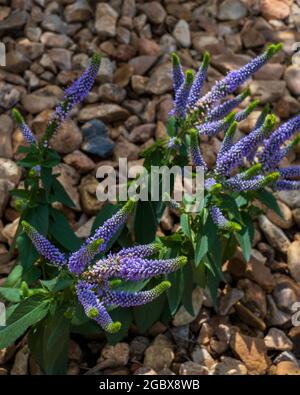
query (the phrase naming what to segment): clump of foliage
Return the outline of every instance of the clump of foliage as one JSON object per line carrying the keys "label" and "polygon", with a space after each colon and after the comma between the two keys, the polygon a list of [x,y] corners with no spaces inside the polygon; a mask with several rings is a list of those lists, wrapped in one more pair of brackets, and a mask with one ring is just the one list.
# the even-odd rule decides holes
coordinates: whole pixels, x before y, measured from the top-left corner
{"label": "clump of foliage", "polygon": [[[222,263],[231,257],[239,244],[247,261],[249,257],[254,233],[253,219],[259,212],[253,201],[258,199],[281,214],[271,189],[300,189],[300,182],[294,179],[300,175],[299,167],[280,168],[280,161],[300,139],[290,140],[300,127],[299,115],[275,129],[276,119],[265,106],[254,128],[248,135],[236,141],[235,134],[239,122],[246,118],[257,105],[257,101],[251,102],[244,110],[235,110],[249,94],[247,90],[228,100],[227,96],[233,93],[280,49],[281,45],[270,45],[265,52],[240,69],[227,74],[223,80],[217,82],[207,94],[200,96],[209,64],[209,55],[205,54],[200,68],[196,74],[189,70],[184,73],[177,54],[172,54],[175,98],[172,112],[167,127],[170,141],[158,141],[144,153],[146,169],[150,171],[152,166],[186,166],[191,159],[194,165],[205,172],[205,192],[197,212],[190,212],[189,208],[194,202],[187,199],[180,203],[161,197],[159,202],[130,200],[121,208],[108,203],[101,211],[95,221],[91,236],[85,242],[77,238],[63,214],[52,204],[58,202],[73,208],[73,203],[51,170],[60,162],[60,157],[49,145],[49,141],[75,105],[83,101],[92,87],[100,65],[100,56],[94,55],[88,68],[65,92],[64,99],[56,108],[42,139],[38,142],[18,111],[14,109],[14,116],[29,146],[19,148],[26,155],[18,164],[27,170],[23,188],[12,192],[21,215],[20,224],[13,247],[18,248],[18,263],[0,289],[0,294],[10,303],[7,310],[8,326],[0,329],[0,348],[9,345],[28,330],[28,340],[31,351],[45,373],[62,373],[66,371],[69,333],[90,334],[105,330],[110,341],[119,341],[133,321],[142,333],[156,320],[168,321],[182,304],[193,315],[192,292],[195,286],[208,287],[215,303],[218,285],[223,278]],[[224,137],[214,168],[209,168],[202,155],[198,140],[202,135],[215,136],[222,132]],[[171,236],[156,237],[157,226],[167,204],[178,210],[180,214],[180,230]],[[127,217],[134,215],[133,236],[126,226]]]}

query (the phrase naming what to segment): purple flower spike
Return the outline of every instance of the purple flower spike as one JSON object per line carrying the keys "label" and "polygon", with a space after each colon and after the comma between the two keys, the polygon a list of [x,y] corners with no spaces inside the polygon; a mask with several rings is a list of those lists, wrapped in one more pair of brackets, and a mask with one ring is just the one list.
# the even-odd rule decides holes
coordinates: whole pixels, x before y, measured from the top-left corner
{"label": "purple flower spike", "polygon": [[278,170],[281,176],[284,178],[300,177],[300,166],[292,166],[285,168],[281,168]]}
{"label": "purple flower spike", "polygon": [[211,122],[207,122],[197,127],[199,134],[211,136],[211,137],[216,135],[222,131],[228,128],[228,127],[235,118],[235,116],[234,111],[227,116],[223,119],[216,121]]}
{"label": "purple flower spike", "polygon": [[176,53],[172,53],[171,57],[172,61],[173,71],[173,85],[175,96],[175,98],[179,91],[184,82],[184,75],[180,61],[180,60],[177,54]]}
{"label": "purple flower spike", "polygon": [[213,221],[218,228],[227,230],[232,231],[238,231],[242,228],[241,227],[240,225],[232,221],[227,220],[224,216],[219,208],[213,205],[210,209],[210,213]]}
{"label": "purple flower spike", "polygon": [[138,281],[148,279],[155,276],[161,275],[168,274],[177,270],[183,266],[187,263],[187,257],[179,257],[172,259],[161,259],[153,260],[138,258],[121,258],[118,270],[117,276],[125,280],[129,280]]}
{"label": "purple flower spike", "polygon": [[281,145],[285,143],[289,139],[298,131],[300,130],[300,115],[298,115],[283,124],[265,141],[264,145],[264,149],[259,157],[260,161],[263,165],[264,169],[268,169],[279,163],[282,158],[278,159],[276,158],[277,164],[275,161],[274,154],[279,153]]}
{"label": "purple flower spike", "polygon": [[188,99],[188,106],[189,108],[193,108],[200,97],[202,88],[204,84],[207,72],[208,67],[210,60],[210,56],[208,52],[205,52],[201,66],[198,71],[194,79],[190,92]]}
{"label": "purple flower spike", "polygon": [[72,83],[70,87],[65,90],[64,95],[63,101],[55,108],[55,111],[49,123],[45,134],[43,137],[43,143],[48,142],[49,140],[56,131],[61,124],[69,115],[72,109],[78,104],[84,101],[84,100],[92,89],[98,73],[101,61],[101,56],[98,54],[94,54],[92,57],[89,65],[79,78]]}
{"label": "purple flower spike", "polygon": [[100,302],[98,298],[93,289],[95,286],[86,282],[81,280],[78,283],[76,287],[76,291],[79,301],[82,305],[87,316],[92,319],[96,321],[104,330],[110,333],[115,333],[119,331],[121,327],[121,322],[113,322],[102,302]]}
{"label": "purple flower spike", "polygon": [[257,100],[255,100],[249,104],[245,109],[239,112],[235,115],[235,120],[238,122],[240,122],[246,119],[250,114],[257,106],[259,103],[259,101]]}
{"label": "purple flower spike", "polygon": [[248,155],[253,152],[253,149],[257,147],[265,138],[271,131],[276,121],[276,117],[272,115],[268,115],[262,127],[258,129],[251,132],[250,134],[243,138],[235,144],[223,155],[217,160],[216,168],[216,172],[223,175],[228,175],[232,169],[241,164],[244,158]]}
{"label": "purple flower spike", "polygon": [[233,145],[233,141],[234,135],[236,131],[238,123],[235,121],[234,120],[227,130],[225,135],[221,146],[217,156],[217,160],[219,160]]}
{"label": "purple flower spike", "polygon": [[279,190],[299,190],[300,188],[300,181],[282,180],[278,180],[276,184],[276,189]]}
{"label": "purple flower spike", "polygon": [[226,187],[235,192],[247,191],[254,190],[258,190],[263,188],[268,185],[277,181],[279,177],[279,173],[277,171],[266,176],[260,175],[257,176],[250,179],[244,179],[238,176],[232,177],[228,180],[225,183]]}
{"label": "purple flower spike", "polygon": [[22,221],[22,225],[24,230],[30,239],[37,250],[46,260],[55,265],[61,267],[66,264],[66,259],[65,255],[58,250],[58,248],[53,245],[33,227],[28,223],[26,221]]}
{"label": "purple flower spike", "polygon": [[24,138],[25,142],[29,144],[36,144],[37,142],[36,137],[35,137],[30,129],[27,124],[26,124],[24,119],[17,109],[13,109],[12,111],[14,118],[20,129]]}
{"label": "purple flower spike", "polygon": [[[70,256],[69,261],[69,270],[74,273],[79,274],[84,270],[86,266],[93,258],[97,254],[103,252],[106,248],[108,243],[111,239],[118,231],[126,221],[135,204],[134,200],[129,200],[118,212],[106,221],[105,221],[103,225],[96,230],[93,236],[89,237],[81,248]],[[102,240],[101,244],[98,245],[98,248],[91,248],[98,240]]]}
{"label": "purple flower spike", "polygon": [[149,243],[151,244],[139,245],[135,246],[121,249],[120,251],[115,254],[110,254],[109,253],[108,258],[119,257],[126,257],[124,256],[131,257],[142,257],[142,258],[151,256],[159,252],[161,248],[162,248],[160,244],[156,243]]}
{"label": "purple flower spike", "polygon": [[190,150],[191,157],[192,161],[195,166],[203,167],[204,171],[206,171],[209,169],[208,168],[204,160],[199,147],[198,136],[197,131],[194,129],[193,128],[190,132],[191,141]]}
{"label": "purple flower spike", "polygon": [[229,100],[215,107],[208,113],[208,117],[207,117],[209,121],[216,121],[221,119],[225,116],[226,116],[240,104],[244,99],[250,95],[250,90],[248,89],[242,93],[235,98]]}
{"label": "purple flower spike", "polygon": [[169,114],[174,116],[181,119],[185,117],[187,110],[188,99],[192,85],[194,77],[193,71],[189,70],[186,71],[185,81],[180,88],[177,95],[175,96],[174,107]]}
{"label": "purple flower spike", "polygon": [[211,108],[213,104],[224,98],[228,95],[232,93],[248,79],[257,71],[275,54],[281,49],[282,45],[280,44],[271,44],[263,54],[257,57],[244,66],[237,70],[228,73],[226,77],[222,80],[218,81],[207,94],[200,99],[197,104],[200,108]]}
{"label": "purple flower spike", "polygon": [[168,281],[163,281],[157,286],[150,290],[143,291],[130,293],[125,291],[108,291],[103,298],[103,301],[105,305],[109,306],[130,307],[143,305],[151,302],[157,298],[171,286],[171,283]]}

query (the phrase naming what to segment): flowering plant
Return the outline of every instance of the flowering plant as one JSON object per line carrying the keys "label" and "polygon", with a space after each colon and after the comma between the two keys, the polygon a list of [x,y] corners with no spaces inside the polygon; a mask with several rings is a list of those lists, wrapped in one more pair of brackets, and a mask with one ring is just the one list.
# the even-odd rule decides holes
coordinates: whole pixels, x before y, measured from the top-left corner
{"label": "flowering plant", "polygon": [[[28,145],[19,149],[26,156],[18,163],[27,170],[23,188],[12,192],[21,215],[20,222],[13,248],[18,247],[18,263],[0,289],[0,294],[10,303],[7,310],[8,325],[0,330],[0,349],[12,343],[29,329],[28,340],[31,351],[45,373],[62,373],[66,371],[69,333],[98,333],[101,328],[108,333],[108,338],[114,342],[124,335],[133,319],[140,330],[144,331],[158,319],[167,321],[182,305],[193,315],[192,292],[195,286],[208,287],[215,304],[219,282],[223,279],[222,264],[232,256],[239,244],[247,261],[249,257],[254,234],[253,219],[259,212],[255,200],[260,200],[281,215],[271,189],[300,189],[300,182],[294,179],[300,175],[299,167],[282,168],[279,163],[300,139],[290,140],[300,127],[299,115],[275,129],[276,117],[269,113],[269,106],[264,108],[252,131],[241,139],[236,139],[237,123],[247,118],[258,104],[256,100],[241,110],[235,111],[250,94],[249,89],[226,101],[225,98],[233,93],[280,49],[281,45],[270,45],[265,52],[240,69],[229,73],[214,85],[208,93],[201,95],[209,63],[209,55],[205,54],[199,70],[195,75],[190,69],[184,73],[177,54],[172,55],[175,99],[167,127],[169,141],[159,141],[144,153],[146,170],[153,165],[178,166],[183,167],[191,161],[195,169],[204,171],[204,196],[196,213],[188,211],[191,201],[185,200],[180,203],[162,196],[158,202],[129,200],[122,208],[107,204],[96,218],[92,234],[85,242],[78,239],[61,211],[52,206],[56,202],[72,207],[73,203],[51,170],[61,161],[48,142],[75,106],[84,100],[94,83],[100,64],[100,56],[94,55],[86,71],[66,90],[63,101],[57,106],[39,143],[17,109],[12,111]],[[162,237],[156,237],[157,226],[167,204],[180,214],[180,228],[176,233]],[[206,164],[199,142],[204,136],[209,139],[220,133],[225,133],[214,166]],[[130,237],[126,222],[131,213],[134,217],[134,237]]]}

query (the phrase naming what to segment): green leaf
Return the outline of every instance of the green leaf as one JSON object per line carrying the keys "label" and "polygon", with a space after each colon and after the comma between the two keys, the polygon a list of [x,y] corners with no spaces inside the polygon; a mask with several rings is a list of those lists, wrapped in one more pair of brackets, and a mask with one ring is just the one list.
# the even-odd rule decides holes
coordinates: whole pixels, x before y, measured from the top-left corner
{"label": "green leaf", "polygon": [[[166,297],[164,293],[161,296],[157,298],[152,302],[146,305],[136,307],[133,311],[134,320],[138,328],[139,332],[144,333],[150,328],[152,324],[159,320],[159,318],[165,306]],[[156,285],[151,284],[151,287]]]}
{"label": "green leaf", "polygon": [[45,317],[49,309],[49,301],[42,298],[41,296],[36,295],[29,298],[20,303],[9,318],[7,322],[7,326],[0,329],[0,349],[6,347],[10,345],[22,335],[31,325],[35,324]]}
{"label": "green leaf", "polygon": [[16,265],[12,270],[9,275],[6,279],[4,284],[6,288],[7,287],[12,287],[12,288],[20,286],[22,280],[22,276],[23,268],[21,265]]}
{"label": "green leaf", "polygon": [[51,169],[43,167],[41,169],[41,176],[42,182],[46,192],[47,197],[48,196],[50,192],[52,185],[53,181],[55,178],[52,174],[52,169],[50,168]]}
{"label": "green leaf", "polygon": [[21,299],[21,293],[19,288],[1,287],[0,288],[0,295],[5,299],[8,301],[13,302],[19,302]]}
{"label": "green leaf", "polygon": [[74,281],[70,278],[67,277],[63,278],[58,276],[50,280],[40,280],[41,284],[45,287],[51,292],[57,292],[65,289],[69,287],[73,282]]}
{"label": "green leaf", "polygon": [[190,227],[189,219],[189,215],[187,214],[182,214],[180,217],[180,224],[183,232],[191,241],[192,237],[192,233]]}
{"label": "green leaf", "polygon": [[283,218],[283,216],[279,206],[276,199],[271,192],[270,192],[265,189],[261,190],[256,192],[256,197],[268,207],[266,208],[272,209],[276,214],[282,218]]}
{"label": "green leaf", "polygon": [[65,375],[67,371],[70,321],[64,315],[65,307],[56,307],[53,312],[48,314],[46,318],[37,325],[37,327],[31,329],[28,339],[29,348],[38,364],[45,374],[52,375],[58,374]]}
{"label": "green leaf", "polygon": [[194,311],[192,301],[192,292],[194,288],[194,279],[192,265],[188,264],[183,267],[182,272],[183,270],[183,282],[184,286],[182,298],[182,303],[187,311],[193,316],[194,316]]}
{"label": "green leaf", "polygon": [[56,241],[68,251],[72,252],[80,248],[81,244],[82,244],[75,234],[65,216],[59,211],[55,209],[51,208],[50,212],[51,216],[49,227],[49,231],[52,236]]}
{"label": "green leaf", "polygon": [[76,206],[65,190],[59,181],[55,178],[53,178],[52,183],[52,187],[54,200],[52,201],[57,201],[62,203],[66,206],[72,208]]}
{"label": "green leaf", "polygon": [[253,221],[251,217],[246,213],[241,214],[244,226],[242,228],[240,232],[236,233],[236,237],[242,250],[243,254],[244,257],[246,261],[249,261],[251,253],[252,243],[254,235],[254,230]]}
{"label": "green leaf", "polygon": [[60,158],[59,154],[55,151],[51,149],[47,149],[47,154],[46,158],[42,164],[43,167],[52,168],[60,163]]}
{"label": "green leaf", "polygon": [[155,238],[157,227],[165,207],[165,205],[159,202],[143,201],[138,201],[136,209],[135,218],[135,235],[137,243],[148,243],[152,242]]}
{"label": "green leaf", "polygon": [[167,126],[166,124],[167,130],[167,132],[170,137],[173,137],[177,135],[178,130],[177,125],[177,121],[175,117],[170,117],[167,121]]}
{"label": "green leaf", "polygon": [[180,305],[182,298],[185,285],[184,280],[183,272],[183,268],[175,272],[168,275],[168,279],[171,283],[171,287],[167,290],[167,297],[170,310],[171,314],[174,315],[178,309]]}

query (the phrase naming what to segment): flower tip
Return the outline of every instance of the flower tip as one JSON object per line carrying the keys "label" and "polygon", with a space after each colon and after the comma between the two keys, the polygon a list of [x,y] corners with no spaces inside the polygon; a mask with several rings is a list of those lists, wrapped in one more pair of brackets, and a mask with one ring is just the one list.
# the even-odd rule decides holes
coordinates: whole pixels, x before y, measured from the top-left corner
{"label": "flower tip", "polygon": [[179,264],[179,266],[182,267],[186,265],[188,260],[187,261],[187,257],[183,256],[181,256],[178,258]]}
{"label": "flower tip", "polygon": [[207,67],[210,62],[211,58],[210,53],[206,51],[205,51],[203,56],[202,65],[205,67]]}
{"label": "flower tip", "polygon": [[157,290],[158,288],[160,292],[161,293],[170,288],[171,286],[171,282],[169,281],[163,281],[157,286]]}
{"label": "flower tip", "polygon": [[221,191],[222,187],[223,186],[219,183],[215,183],[215,184],[211,186],[210,191],[212,193],[216,193],[220,191]]}
{"label": "flower tip", "polygon": [[175,66],[175,67],[180,65],[180,59],[178,55],[174,52],[171,54],[171,58],[173,66]]}
{"label": "flower tip", "polygon": [[116,322],[110,323],[105,329],[108,333],[113,334],[117,333],[121,328],[122,325],[121,322],[117,321]]}
{"label": "flower tip", "polygon": [[238,232],[242,229],[241,225],[235,222],[231,221],[229,223],[230,230],[232,230],[234,232]]}
{"label": "flower tip", "polygon": [[137,201],[138,200],[134,197],[131,197],[126,203],[123,207],[122,210],[125,212],[130,213],[133,209]]}
{"label": "flower tip", "polygon": [[188,85],[188,86],[192,84],[194,79],[194,72],[191,70],[187,70],[185,74],[186,80],[186,85]]}
{"label": "flower tip", "polygon": [[22,219],[21,224],[22,226],[25,232],[31,231],[29,230],[32,229],[32,227],[27,221],[23,220]]}
{"label": "flower tip", "polygon": [[94,53],[92,56],[91,60],[92,64],[96,65],[100,65],[101,61],[101,55],[98,53]]}
{"label": "flower tip", "polygon": [[273,128],[276,123],[277,119],[275,115],[276,114],[268,114],[264,122],[264,124],[265,128],[269,130],[269,129]]}
{"label": "flower tip", "polygon": [[280,173],[278,172],[273,172],[271,173],[265,177],[266,181],[266,183],[270,183],[274,182],[278,180],[280,176]]}
{"label": "flower tip", "polygon": [[89,251],[93,253],[96,253],[98,250],[100,245],[104,243],[104,239],[102,238],[95,240],[88,246]]}
{"label": "flower tip", "polygon": [[88,312],[87,311],[87,316],[92,319],[93,319],[97,317],[98,317],[99,313],[97,309],[95,308],[90,308]]}
{"label": "flower tip", "polygon": [[282,49],[283,45],[282,43],[278,43],[276,44],[272,44],[268,46],[267,51],[267,56],[270,57],[274,56],[274,55]]}
{"label": "flower tip", "polygon": [[12,114],[16,123],[18,124],[22,124],[24,121],[24,120],[20,112],[15,108],[12,109]]}

